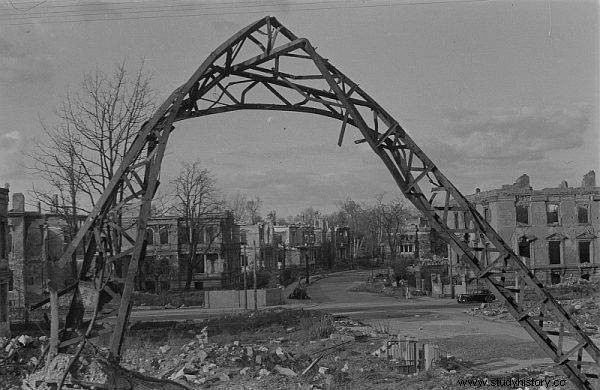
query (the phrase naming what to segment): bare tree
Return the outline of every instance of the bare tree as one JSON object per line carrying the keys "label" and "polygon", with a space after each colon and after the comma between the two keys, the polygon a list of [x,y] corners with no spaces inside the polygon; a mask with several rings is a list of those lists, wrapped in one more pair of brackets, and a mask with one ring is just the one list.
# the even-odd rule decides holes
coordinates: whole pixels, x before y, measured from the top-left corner
{"label": "bare tree", "polygon": [[258,197],[253,198],[255,199],[251,199],[246,202],[246,207],[248,211],[249,217],[251,223],[256,223],[261,221],[260,210],[260,209],[262,202],[260,198]]}
{"label": "bare tree", "polygon": [[199,244],[204,240],[202,258],[211,249],[212,245],[220,234],[220,230],[211,234],[206,234],[206,241],[203,236],[209,226],[214,226],[215,222],[220,220],[219,214],[223,209],[223,202],[219,197],[215,179],[209,170],[202,168],[199,161],[183,162],[181,172],[172,182],[174,189],[174,200],[173,209],[183,220],[183,227],[186,232],[182,238],[188,249],[188,255],[186,259],[186,289],[190,288],[194,273],[199,264],[198,253]]}
{"label": "bare tree", "polygon": [[240,192],[236,192],[236,193],[229,197],[228,201],[227,199],[228,208],[232,211],[234,219],[237,222],[248,221],[248,214],[247,202],[248,202],[246,194]]}
{"label": "bare tree", "polygon": [[[41,123],[46,136],[45,139],[37,141],[30,156],[31,163],[30,170],[45,182],[45,186],[32,189],[33,197],[51,211],[63,217],[67,224],[71,238],[76,233],[78,226],[78,215],[87,214],[102,194],[118,168],[135,137],[138,129],[154,109],[154,98],[150,85],[151,77],[144,72],[143,62],[132,75],[127,70],[124,61],[115,67],[111,75],[98,70],[84,74],[82,83],[76,91],[68,90],[56,111],[57,123],[51,127]],[[114,249],[120,252],[120,235],[114,231],[112,235]],[[114,205],[124,198],[123,186],[113,201]],[[76,270],[74,257],[72,267]]]}
{"label": "bare tree", "polygon": [[261,219],[259,212],[262,201],[257,197],[253,199],[249,199],[247,195],[238,191],[226,201],[228,208],[232,211],[235,222],[245,222],[256,223],[260,221]]}
{"label": "bare tree", "polygon": [[405,201],[399,197],[386,202],[384,200],[384,195],[381,194],[376,197],[376,203],[371,209],[371,218],[373,218],[372,224],[380,227],[383,238],[387,243],[390,249],[391,258],[393,263],[397,263],[397,253],[401,240],[401,233],[408,221],[414,217],[413,211],[407,207]]}

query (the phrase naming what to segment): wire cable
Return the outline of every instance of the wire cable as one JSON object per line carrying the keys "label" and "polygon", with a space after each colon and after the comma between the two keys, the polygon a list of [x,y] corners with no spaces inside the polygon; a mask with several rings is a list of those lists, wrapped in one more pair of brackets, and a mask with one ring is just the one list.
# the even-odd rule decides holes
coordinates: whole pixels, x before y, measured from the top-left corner
{"label": "wire cable", "polygon": [[[126,16],[132,14],[138,14],[144,11],[110,12],[106,11],[101,13],[86,14],[62,15],[59,17],[85,17],[78,19],[60,19],[42,20],[49,17],[30,17],[26,16],[21,18],[9,17],[0,20],[18,20],[18,22],[12,23],[5,23],[4,26],[22,26],[34,24],[75,23],[86,22],[132,20],[159,19],[188,17],[209,16],[238,15],[241,14],[263,14],[269,11],[267,9],[238,11],[239,7],[224,7],[212,8],[212,10],[223,10],[223,12],[215,13],[190,13],[190,10],[180,10],[186,14],[169,14],[138,16]],[[284,11],[290,13],[302,11],[343,10],[348,9],[362,9],[405,6],[424,5],[452,4],[467,3],[480,3],[494,1],[492,0],[436,0],[431,1],[418,1],[414,2],[367,4],[348,5],[347,2],[338,2],[339,6],[309,7],[289,8]],[[288,2],[284,3],[275,3],[260,5],[245,6],[245,8],[252,7],[266,7],[305,5],[327,4],[331,4],[331,1],[314,2],[296,3],[292,5]],[[109,17],[99,18],[92,17],[102,15]],[[157,10],[147,12],[162,12]],[[85,16],[93,16],[86,19]],[[116,17],[109,16],[116,15]]]}

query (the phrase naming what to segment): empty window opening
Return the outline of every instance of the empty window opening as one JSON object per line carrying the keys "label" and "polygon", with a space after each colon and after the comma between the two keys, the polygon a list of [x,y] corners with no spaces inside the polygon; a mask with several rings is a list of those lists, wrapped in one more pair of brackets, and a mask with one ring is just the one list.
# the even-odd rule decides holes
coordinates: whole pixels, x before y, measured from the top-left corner
{"label": "empty window opening", "polygon": [[149,228],[146,231],[146,240],[148,245],[153,245],[154,241],[154,233],[153,229]]}
{"label": "empty window opening", "polygon": [[178,236],[179,235],[178,239],[180,243],[188,243],[189,239],[189,232],[187,227],[181,226],[179,228]]}
{"label": "empty window opening", "polygon": [[590,261],[590,252],[591,242],[589,241],[582,241],[578,243],[579,251],[579,259],[580,263],[589,263]]}
{"label": "empty window opening", "polygon": [[196,242],[200,244],[204,244],[204,228],[200,228],[194,228],[193,233],[194,231],[194,237]]}
{"label": "empty window opening", "polygon": [[519,224],[523,224],[528,225],[529,223],[529,205],[520,204],[516,206],[516,222]]}
{"label": "empty window opening", "polygon": [[530,243],[526,238],[523,238],[523,239],[519,241],[518,252],[519,252],[519,256],[524,257],[530,258],[531,256]]}
{"label": "empty window opening", "polygon": [[558,204],[551,203],[547,203],[547,223],[550,224],[558,223],[559,222],[558,215]]}
{"label": "empty window opening", "polygon": [[554,272],[552,272],[551,275],[551,284],[557,284],[561,282],[561,278],[560,273]]}
{"label": "empty window opening", "polygon": [[559,241],[549,241],[549,263],[552,264],[561,264],[561,242]]}
{"label": "empty window opening", "polygon": [[159,232],[160,238],[160,244],[168,244],[168,227],[164,226],[166,227],[161,227]]}
{"label": "empty window opening", "polygon": [[589,223],[588,205],[578,205],[577,208],[577,213],[578,223],[582,224],[586,224]]}

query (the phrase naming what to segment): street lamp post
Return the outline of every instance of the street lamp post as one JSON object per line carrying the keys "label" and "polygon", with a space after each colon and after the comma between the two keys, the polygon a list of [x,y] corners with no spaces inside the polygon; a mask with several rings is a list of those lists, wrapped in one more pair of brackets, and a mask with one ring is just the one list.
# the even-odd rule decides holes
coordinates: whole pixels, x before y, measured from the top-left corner
{"label": "street lamp post", "polygon": [[248,310],[248,305],[247,284],[247,278],[246,274],[248,263],[246,253],[246,243],[244,242],[242,243],[243,247],[243,256],[244,264],[243,275],[244,295],[244,308]]}

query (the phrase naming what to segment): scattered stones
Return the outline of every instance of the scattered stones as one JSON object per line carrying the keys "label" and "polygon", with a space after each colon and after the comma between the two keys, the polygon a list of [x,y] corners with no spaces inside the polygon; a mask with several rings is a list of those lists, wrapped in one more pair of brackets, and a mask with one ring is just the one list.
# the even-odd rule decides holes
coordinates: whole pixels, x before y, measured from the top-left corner
{"label": "scattered stones", "polygon": [[208,334],[207,327],[204,327],[199,334],[196,335],[197,340],[202,344],[204,344],[208,343]]}
{"label": "scattered stones", "polygon": [[355,337],[351,335],[337,333],[333,333],[330,335],[330,339],[333,340],[338,340],[344,342],[346,342],[355,341]]}
{"label": "scattered stones", "polygon": [[323,375],[327,374],[327,373],[329,369],[328,367],[323,366],[319,366],[319,370],[318,368],[319,373]]}
{"label": "scattered stones", "polygon": [[268,370],[263,368],[259,370],[259,376],[266,376],[270,375],[271,372]]}
{"label": "scattered stones", "polygon": [[17,340],[22,346],[26,346],[32,342],[32,338],[30,336],[24,335],[22,335],[18,337]]}
{"label": "scattered stones", "polygon": [[275,365],[275,370],[281,374],[284,375],[288,376],[293,377],[297,376],[296,372],[295,372],[289,368],[280,366],[279,365]]}
{"label": "scattered stones", "polygon": [[349,368],[348,363],[345,363],[342,369],[341,368],[341,372],[344,372],[345,373],[349,371]]}

